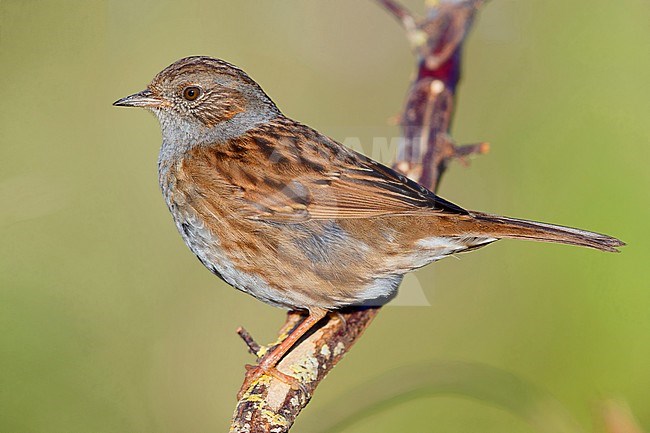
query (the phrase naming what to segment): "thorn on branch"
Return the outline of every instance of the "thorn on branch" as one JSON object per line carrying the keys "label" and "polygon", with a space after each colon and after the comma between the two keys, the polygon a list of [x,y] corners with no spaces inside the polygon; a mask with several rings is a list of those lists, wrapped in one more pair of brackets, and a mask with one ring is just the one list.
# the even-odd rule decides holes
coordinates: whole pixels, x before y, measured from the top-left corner
{"label": "thorn on branch", "polygon": [[476,154],[487,154],[490,150],[490,144],[487,142],[482,142],[478,143],[475,143],[458,146],[455,146],[455,153],[454,157],[458,158],[462,158],[468,156]]}
{"label": "thorn on branch", "polygon": [[465,166],[469,166],[469,162],[468,158],[473,155],[485,154],[489,152],[490,148],[490,144],[486,142],[477,143],[469,144],[458,146],[454,146],[454,153],[451,158],[457,159],[460,162]]}

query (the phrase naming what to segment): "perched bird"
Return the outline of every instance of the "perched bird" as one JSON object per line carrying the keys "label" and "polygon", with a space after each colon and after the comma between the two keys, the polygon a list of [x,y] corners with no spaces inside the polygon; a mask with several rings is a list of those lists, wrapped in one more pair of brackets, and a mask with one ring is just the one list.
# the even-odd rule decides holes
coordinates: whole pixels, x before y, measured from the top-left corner
{"label": "perched bird", "polygon": [[163,137],[158,164],[160,188],[177,228],[188,247],[210,271],[236,288],[274,306],[309,312],[307,318],[278,346],[261,359],[257,367],[248,369],[247,385],[265,373],[283,376],[274,367],[293,344],[328,312],[350,305],[382,305],[395,295],[404,274],[449,255],[479,248],[506,237],[569,244],[613,252],[624,244],[616,238],[583,230],[469,211],[443,199],[395,171],[348,148],[313,129],[283,115],[271,99],[244,71],[222,60],[205,57],[189,57],[177,61],[158,74],[145,90],[118,100],[113,105],[147,108],[158,117]]}

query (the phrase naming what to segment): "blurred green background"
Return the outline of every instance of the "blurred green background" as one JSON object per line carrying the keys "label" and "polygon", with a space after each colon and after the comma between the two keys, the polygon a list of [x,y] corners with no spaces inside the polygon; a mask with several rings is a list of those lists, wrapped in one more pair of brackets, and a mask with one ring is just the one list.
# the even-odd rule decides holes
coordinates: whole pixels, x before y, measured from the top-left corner
{"label": "blurred green background", "polygon": [[[0,5],[1,116],[0,235],[0,431],[10,433],[152,432],[161,433],[226,431],[245,363],[253,361],[234,331],[243,324],[261,341],[271,341],[285,314],[228,287],[205,270],[181,242],[158,190],[156,164],[160,134],[156,120],[145,111],[112,108],[113,100],[142,89],[157,72],[178,58],[199,53],[227,59],[250,73],[286,113],[346,143],[362,143],[366,152],[389,162],[389,152],[378,155],[371,145],[399,134],[387,120],[399,112],[414,63],[399,25],[370,0],[295,1],[35,1],[1,0]],[[491,1],[480,14],[467,44],[454,135],[459,142],[490,141],[493,150],[466,169],[455,163],[444,177],[440,194],[468,208],[582,227],[615,235],[630,243],[619,256],[561,246],[504,241],[458,260],[448,259],[416,273],[431,307],[386,307],[362,340],[325,381],[292,431],[311,432],[329,425],[325,413],[352,394],[359,407],[375,397],[359,386],[384,374],[388,385],[412,365],[432,361],[461,361],[504,371],[549,394],[587,431],[595,430],[594,406],[610,395],[625,400],[644,427],[650,431],[650,204],[650,55],[650,7],[647,1]],[[349,432],[445,431],[456,432],[533,432],[534,427],[494,404],[450,395],[431,395],[388,407],[348,427]],[[405,2],[421,12],[423,0]]]}

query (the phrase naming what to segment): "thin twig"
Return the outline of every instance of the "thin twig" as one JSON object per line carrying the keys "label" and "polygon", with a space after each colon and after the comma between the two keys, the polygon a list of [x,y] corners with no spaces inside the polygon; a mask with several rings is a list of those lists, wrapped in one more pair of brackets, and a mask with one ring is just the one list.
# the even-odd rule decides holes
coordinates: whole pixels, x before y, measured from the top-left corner
{"label": "thin twig", "polygon": [[386,10],[392,14],[400,21],[404,24],[404,20],[415,21],[413,14],[405,7],[399,3],[395,1],[391,0],[377,0],[379,4],[383,6]]}
{"label": "thin twig", "polygon": [[242,339],[247,346],[250,353],[257,356],[261,349],[261,347],[253,338],[245,328],[239,327],[236,331],[237,333]]}
{"label": "thin twig", "polygon": [[406,31],[407,36],[414,46],[417,45],[417,24],[414,15],[406,8],[398,2],[391,0],[376,0],[381,5],[397,19],[403,26]]}

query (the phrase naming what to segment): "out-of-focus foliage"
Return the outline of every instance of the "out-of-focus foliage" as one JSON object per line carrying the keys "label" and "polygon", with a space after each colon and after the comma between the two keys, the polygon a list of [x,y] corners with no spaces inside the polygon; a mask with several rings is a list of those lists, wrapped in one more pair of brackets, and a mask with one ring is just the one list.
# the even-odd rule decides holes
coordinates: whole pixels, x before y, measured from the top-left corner
{"label": "out-of-focus foliage", "polygon": [[[158,1],[36,1],[4,0],[0,2],[0,120],[0,432],[104,432],[173,433],[225,431],[248,356],[233,330],[242,323],[261,341],[272,340],[284,314],[230,288],[208,273],[181,243],[158,191],[156,165],[159,131],[155,119],[142,111],[113,108],[112,101],[143,88],[156,72],[182,56],[200,54],[222,57],[242,67],[260,82],[285,113],[388,163],[397,129],[386,120],[399,112],[413,64],[401,28],[371,1]],[[486,4],[467,43],[454,135],[459,142],[490,141],[493,150],[466,169],[454,164],[443,180],[441,194],[465,207],[587,228],[622,237],[630,245],[617,255],[559,246],[504,241],[456,260],[450,258],[415,274],[431,306],[386,308],[358,345],[324,382],[294,428],[305,433],[326,426],[325,409],[367,380],[393,369],[432,360],[465,361],[506,371],[548,394],[587,431],[591,430],[593,403],[608,395],[623,399],[647,431],[650,424],[650,292],[649,119],[650,33],[646,0],[561,2],[501,0]],[[505,410],[477,400],[435,395],[399,404],[352,425],[346,431],[359,433],[384,431],[531,432],[534,427]],[[407,4],[421,10],[421,0],[410,0]]]}

